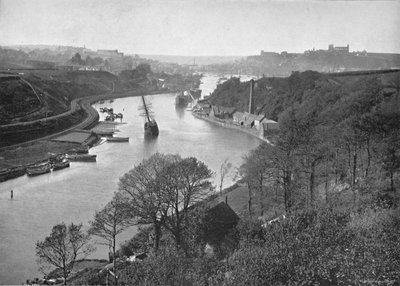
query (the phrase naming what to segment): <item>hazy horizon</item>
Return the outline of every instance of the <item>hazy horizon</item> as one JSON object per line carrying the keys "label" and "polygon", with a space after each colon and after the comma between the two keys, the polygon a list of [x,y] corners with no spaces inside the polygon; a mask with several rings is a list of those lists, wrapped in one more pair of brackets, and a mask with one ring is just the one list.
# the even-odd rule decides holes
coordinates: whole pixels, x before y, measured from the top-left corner
{"label": "hazy horizon", "polygon": [[85,47],[93,50],[102,49],[117,49],[127,54],[136,54],[174,56],[197,56],[201,57],[224,56],[240,57],[259,54],[261,50],[275,52],[301,53],[311,49],[327,49],[329,44],[340,46],[350,45],[350,51],[366,50],[370,52],[385,53],[400,53],[400,1],[328,1],[320,0],[300,1],[286,0],[282,1],[270,0],[137,0],[133,1],[113,0],[84,0],[0,0],[0,45],[53,45]]}

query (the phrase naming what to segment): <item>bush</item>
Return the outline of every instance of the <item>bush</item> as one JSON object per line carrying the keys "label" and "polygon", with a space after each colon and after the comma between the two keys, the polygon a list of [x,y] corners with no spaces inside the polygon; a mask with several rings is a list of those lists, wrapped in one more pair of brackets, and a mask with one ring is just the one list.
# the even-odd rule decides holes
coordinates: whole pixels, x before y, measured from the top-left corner
{"label": "bush", "polygon": [[[140,262],[136,262],[131,264],[120,271],[120,279],[119,281],[121,285],[146,285],[150,286],[155,285],[174,285],[172,286],[187,285],[218,285],[210,283],[210,277],[217,277],[217,272],[222,273],[221,269],[224,269],[224,264],[215,259],[207,257],[199,258],[186,258],[183,253],[179,253],[173,248],[163,248],[157,256],[152,256]],[[219,280],[213,279],[214,282]]]}
{"label": "bush", "polygon": [[224,280],[226,285],[350,285],[375,284],[394,285],[399,278],[400,260],[400,246],[398,238],[400,234],[400,221],[399,210],[375,210],[367,209],[359,213],[354,213],[350,211],[342,212],[330,209],[310,210],[294,214],[282,222],[269,227],[264,234],[265,242],[257,241],[242,242],[242,248],[233,255],[231,267],[232,277]]}
{"label": "bush", "polygon": [[141,262],[136,262],[129,266],[120,273],[120,283],[128,285],[188,285],[188,282],[185,278],[185,274],[188,269],[190,264],[185,262],[183,256],[177,253],[172,249],[164,249],[156,256],[152,256]]}

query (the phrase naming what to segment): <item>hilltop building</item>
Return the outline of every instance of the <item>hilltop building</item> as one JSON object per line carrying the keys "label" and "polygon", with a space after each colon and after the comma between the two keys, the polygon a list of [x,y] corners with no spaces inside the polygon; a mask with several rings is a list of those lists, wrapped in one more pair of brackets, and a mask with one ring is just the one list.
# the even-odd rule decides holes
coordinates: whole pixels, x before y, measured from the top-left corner
{"label": "hilltop building", "polygon": [[117,49],[115,50],[97,50],[97,55],[102,58],[105,59],[109,58],[122,57],[124,56],[124,53],[120,52],[119,53]]}
{"label": "hilltop building", "polygon": [[328,46],[328,50],[318,49],[320,50],[315,50],[315,48],[311,49],[313,50],[308,50],[304,52],[305,55],[309,55],[328,54],[326,53],[337,55],[341,55],[348,54],[350,53],[349,48],[349,44],[346,45],[348,46],[335,46],[332,44],[331,44]]}
{"label": "hilltop building", "polygon": [[348,46],[336,46],[336,47],[332,44],[331,43],[328,47],[328,52],[332,53],[341,54],[348,54],[349,52],[349,44],[346,45]]}

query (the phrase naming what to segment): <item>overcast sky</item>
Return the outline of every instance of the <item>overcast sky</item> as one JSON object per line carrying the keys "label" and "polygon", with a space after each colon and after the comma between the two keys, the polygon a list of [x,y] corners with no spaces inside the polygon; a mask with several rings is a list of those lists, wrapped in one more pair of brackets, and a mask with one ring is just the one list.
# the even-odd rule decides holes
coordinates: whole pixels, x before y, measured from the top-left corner
{"label": "overcast sky", "polygon": [[325,50],[330,43],[340,46],[350,44],[350,50],[366,50],[372,52],[400,52],[400,1],[334,1],[316,0],[312,1],[242,0],[50,0],[0,0],[0,45],[23,44],[42,44],[84,46],[93,49],[116,49],[129,54],[202,55],[245,55],[258,54],[260,50],[298,52],[313,48]]}

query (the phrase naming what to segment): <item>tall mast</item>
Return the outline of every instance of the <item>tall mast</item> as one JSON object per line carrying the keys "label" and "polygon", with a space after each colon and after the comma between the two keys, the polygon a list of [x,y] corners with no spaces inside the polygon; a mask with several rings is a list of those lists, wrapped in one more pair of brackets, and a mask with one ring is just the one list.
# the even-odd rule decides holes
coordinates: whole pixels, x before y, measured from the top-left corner
{"label": "tall mast", "polygon": [[148,110],[143,96],[142,97],[141,95],[143,104],[147,119],[148,119],[148,122],[152,121],[150,119]]}

